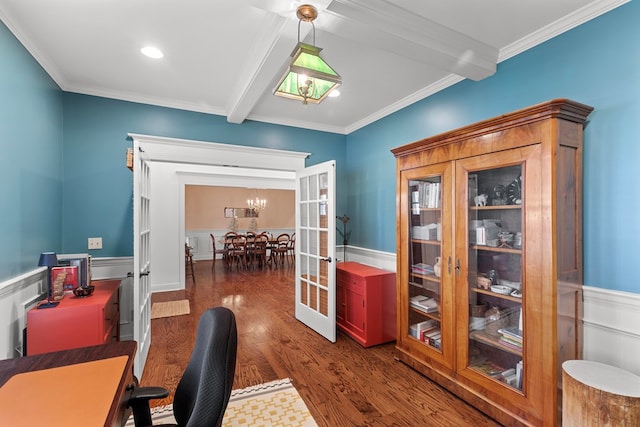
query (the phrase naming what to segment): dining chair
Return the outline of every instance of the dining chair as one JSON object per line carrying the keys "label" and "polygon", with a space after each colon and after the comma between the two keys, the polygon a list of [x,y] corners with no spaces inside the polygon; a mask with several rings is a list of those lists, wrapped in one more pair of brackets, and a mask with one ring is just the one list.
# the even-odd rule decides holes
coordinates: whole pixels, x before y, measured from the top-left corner
{"label": "dining chair", "polygon": [[274,260],[274,265],[280,264],[283,265],[288,252],[288,246],[290,238],[289,234],[283,233],[277,237],[277,241],[276,246],[272,247],[271,252],[272,256],[270,257]]}
{"label": "dining chair", "polygon": [[210,236],[213,250],[212,269],[216,270],[215,269],[217,255],[222,255],[223,264],[226,266],[228,263],[228,248],[224,247],[220,249],[216,249],[216,240],[214,235],[210,233]]}
{"label": "dining chair", "polygon": [[195,277],[193,263],[193,250],[186,242],[185,245],[185,271],[188,275],[189,271],[190,271],[194,284],[196,280]]}
{"label": "dining chair", "polygon": [[287,254],[291,260],[292,264],[295,265],[295,252],[296,232],[292,233],[288,242],[288,249]]}
{"label": "dining chair", "polygon": [[228,253],[229,259],[229,267],[231,268],[234,262],[239,270],[241,264],[246,270],[247,264],[247,245],[246,236],[238,235],[231,239],[231,247]]}
{"label": "dining chair", "polygon": [[267,254],[268,236],[264,233],[256,236],[254,240],[250,257],[252,267],[256,264],[261,268],[267,265]]}

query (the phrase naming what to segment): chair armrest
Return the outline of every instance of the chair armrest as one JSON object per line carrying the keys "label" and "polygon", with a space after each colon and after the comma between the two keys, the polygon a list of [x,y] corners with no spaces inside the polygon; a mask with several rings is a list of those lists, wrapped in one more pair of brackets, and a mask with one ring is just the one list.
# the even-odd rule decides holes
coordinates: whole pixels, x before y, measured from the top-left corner
{"label": "chair armrest", "polygon": [[163,398],[169,396],[169,390],[162,387],[137,387],[132,390],[126,405],[132,408],[132,410],[134,417],[134,422],[136,427],[145,426],[151,426],[152,423],[150,411],[149,400]]}
{"label": "chair armrest", "polygon": [[166,398],[169,394],[169,390],[162,387],[136,387],[132,392],[129,398],[129,403],[133,400],[144,400],[148,401],[154,399]]}

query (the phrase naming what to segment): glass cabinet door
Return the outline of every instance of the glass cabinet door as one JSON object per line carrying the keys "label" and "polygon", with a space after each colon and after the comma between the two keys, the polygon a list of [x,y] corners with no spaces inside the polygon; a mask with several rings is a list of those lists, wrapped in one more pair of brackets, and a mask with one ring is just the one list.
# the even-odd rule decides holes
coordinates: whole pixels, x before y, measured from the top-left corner
{"label": "glass cabinet door", "polygon": [[409,290],[408,294],[409,300],[409,335],[429,346],[437,350],[441,350],[441,296],[442,250],[441,246],[442,238],[442,177],[438,175],[409,181],[409,237]]}
{"label": "glass cabinet door", "polygon": [[468,288],[468,301],[467,366],[473,370],[518,390],[522,389],[523,371],[523,349],[526,342],[522,304],[526,291],[523,271],[524,241],[523,228],[525,211],[522,182],[524,163],[516,163],[508,166],[469,171],[466,175],[467,196],[467,236],[468,248],[466,281]]}

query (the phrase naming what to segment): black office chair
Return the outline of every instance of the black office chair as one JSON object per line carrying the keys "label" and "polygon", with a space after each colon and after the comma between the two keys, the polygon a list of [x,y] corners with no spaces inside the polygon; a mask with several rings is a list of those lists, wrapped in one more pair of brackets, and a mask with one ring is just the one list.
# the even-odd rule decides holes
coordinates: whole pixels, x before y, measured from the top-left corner
{"label": "black office chair", "polygon": [[[224,414],[228,404],[234,380],[237,348],[237,331],[235,317],[232,311],[223,307],[217,307],[205,311],[200,319],[194,348],[188,365],[176,389],[173,404],[173,411],[178,427],[189,426],[221,426]],[[133,411],[135,427],[152,426],[149,399],[163,398],[169,395],[169,391],[161,387],[137,387],[133,392],[128,402]]]}

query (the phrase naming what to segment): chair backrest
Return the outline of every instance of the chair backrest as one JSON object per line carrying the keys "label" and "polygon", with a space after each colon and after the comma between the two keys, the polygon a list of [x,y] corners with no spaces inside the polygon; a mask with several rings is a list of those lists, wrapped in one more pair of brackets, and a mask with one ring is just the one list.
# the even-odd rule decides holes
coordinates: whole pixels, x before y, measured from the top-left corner
{"label": "chair backrest", "polygon": [[232,239],[231,244],[231,249],[234,254],[241,254],[245,252],[246,252],[247,240],[243,235],[237,235]]}
{"label": "chair backrest", "polygon": [[284,234],[280,234],[277,238],[277,249],[280,250],[285,251],[287,250],[290,238],[289,234],[283,233]]}
{"label": "chair backrest", "polygon": [[235,316],[232,311],[224,307],[218,307],[206,310],[200,318],[194,348],[188,365],[176,389],[173,404],[174,416],[179,426],[221,426],[224,413],[227,407],[233,385],[235,373],[237,348],[237,332]]}

